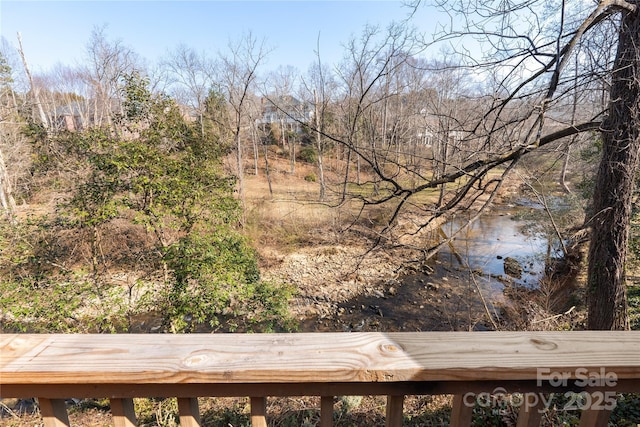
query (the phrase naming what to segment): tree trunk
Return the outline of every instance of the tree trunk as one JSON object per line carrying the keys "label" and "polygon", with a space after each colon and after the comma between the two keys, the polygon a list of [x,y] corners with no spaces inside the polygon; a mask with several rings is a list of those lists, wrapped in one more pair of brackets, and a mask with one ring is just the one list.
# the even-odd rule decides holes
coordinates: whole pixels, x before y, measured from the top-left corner
{"label": "tree trunk", "polygon": [[267,144],[263,144],[264,150],[265,170],[266,177],[268,182],[269,190],[271,198],[273,198],[273,191],[270,173],[270,170],[268,160],[268,146]]}
{"label": "tree trunk", "polygon": [[361,160],[360,155],[357,155],[356,158],[356,183],[359,185],[361,185]]}
{"label": "tree trunk", "polygon": [[241,222],[243,227],[245,224],[245,200],[244,175],[243,150],[240,132],[241,132],[241,114],[239,109],[236,113],[236,121],[234,139],[236,151],[237,181],[238,196],[241,206],[242,215]]}
{"label": "tree trunk", "polygon": [[346,161],[345,172],[342,191],[342,198],[341,200],[343,203],[346,199],[348,186],[349,176],[350,165],[351,159],[351,155],[352,151],[350,146],[349,145],[348,149]]}
{"label": "tree trunk", "polygon": [[253,124],[251,128],[252,132],[252,139],[254,155],[254,170],[255,176],[259,176],[259,164],[258,166],[259,159],[258,140],[257,136],[257,132],[254,125]]}
{"label": "tree trunk", "polygon": [[[571,194],[572,192],[568,185],[566,178],[571,157],[571,147],[575,144],[578,139],[578,135],[574,135],[567,144],[564,155],[563,165],[561,170],[560,183],[566,193]],[[571,122],[572,126],[576,124],[577,111],[579,100],[579,86],[578,82],[579,56],[576,54],[575,61],[575,70],[573,82],[574,87],[572,103]]]}
{"label": "tree trunk", "polygon": [[[316,132],[316,146],[318,154],[318,166],[320,186],[319,201],[325,201],[326,186],[324,174],[323,149],[321,130],[321,124],[318,107],[318,99],[316,91],[314,89],[314,113]],[[324,107],[323,110],[324,113]]]}
{"label": "tree trunk", "polygon": [[291,175],[295,174],[295,161],[296,155],[295,138],[292,134],[288,134],[287,139],[289,144],[290,158],[290,173]]}
{"label": "tree trunk", "polygon": [[625,265],[627,256],[634,181],[640,148],[640,98],[639,50],[640,42],[640,12],[626,14],[622,19],[617,52],[612,79],[609,110],[602,127],[603,151],[594,190],[589,257],[587,298],[588,302],[588,328],[599,330],[624,329],[628,326],[626,306]]}
{"label": "tree trunk", "polygon": [[561,170],[560,183],[564,190],[567,194],[571,194],[572,192],[568,185],[566,178],[569,165],[571,157],[571,148],[574,143],[577,139],[576,137],[573,137],[567,145],[565,151],[564,156],[563,165]]}
{"label": "tree trunk", "polygon": [[39,96],[39,91],[35,85],[28,65],[22,45],[22,41],[20,33],[17,34],[19,48],[18,51],[21,57],[26,74],[29,81],[31,93],[33,100],[34,105],[38,113],[38,118],[40,123],[46,131],[49,129],[49,122],[42,106]]}
{"label": "tree trunk", "polygon": [[4,211],[7,218],[11,224],[16,224],[15,212],[16,206],[12,191],[12,187],[6,167],[2,151],[0,151],[0,203]]}

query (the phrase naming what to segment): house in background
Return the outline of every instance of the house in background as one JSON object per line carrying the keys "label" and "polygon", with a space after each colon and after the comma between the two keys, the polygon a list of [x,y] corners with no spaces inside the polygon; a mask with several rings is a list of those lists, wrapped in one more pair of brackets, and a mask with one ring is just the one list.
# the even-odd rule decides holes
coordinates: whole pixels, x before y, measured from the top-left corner
{"label": "house in background", "polygon": [[70,104],[55,108],[49,111],[49,121],[56,130],[79,131],[91,126],[88,122],[88,115],[86,111],[86,106],[78,102],[72,102]]}
{"label": "house in background", "polygon": [[286,95],[273,98],[274,99],[261,98],[261,118],[257,120],[257,124],[264,130],[267,125],[279,124],[283,130],[294,132],[298,134],[302,133],[303,128],[303,124],[310,123],[314,117],[314,110],[313,105],[299,100],[292,96]]}

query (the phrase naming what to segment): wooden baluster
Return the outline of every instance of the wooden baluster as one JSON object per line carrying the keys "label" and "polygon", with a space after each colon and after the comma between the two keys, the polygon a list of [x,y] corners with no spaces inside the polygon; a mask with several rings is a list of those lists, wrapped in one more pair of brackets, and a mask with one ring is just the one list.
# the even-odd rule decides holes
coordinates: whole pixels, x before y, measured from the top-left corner
{"label": "wooden baluster", "polygon": [[178,398],[178,404],[180,424],[183,427],[200,427],[200,418],[199,411],[198,402],[197,398]]}
{"label": "wooden baluster", "polygon": [[403,419],[403,411],[404,395],[398,396],[387,396],[386,413],[386,418],[385,427],[402,427]]}
{"label": "wooden baluster", "polygon": [[334,398],[333,396],[321,396],[320,423],[320,427],[332,427],[333,425]]}
{"label": "wooden baluster", "polygon": [[544,400],[541,394],[537,393],[524,393],[523,399],[518,416],[516,427],[538,427],[540,424],[544,410]]}
{"label": "wooden baluster", "polygon": [[267,427],[266,418],[266,397],[250,397],[251,417],[251,423],[252,427]]}
{"label": "wooden baluster", "polygon": [[584,409],[581,415],[579,427],[607,427],[611,412],[611,410],[607,410],[603,409],[599,410],[595,409]]}
{"label": "wooden baluster", "polygon": [[45,427],[66,427],[70,426],[65,402],[65,399],[53,399],[39,398],[38,401],[43,421]]}
{"label": "wooden baluster", "polygon": [[[462,427],[471,425],[473,409],[473,405],[469,404],[465,400],[465,395],[456,395],[454,396],[450,427]],[[476,401],[472,400],[474,402]]]}
{"label": "wooden baluster", "polygon": [[134,427],[137,425],[137,421],[135,413],[133,399],[121,399],[115,398],[110,400],[112,414],[114,423],[114,427]]}

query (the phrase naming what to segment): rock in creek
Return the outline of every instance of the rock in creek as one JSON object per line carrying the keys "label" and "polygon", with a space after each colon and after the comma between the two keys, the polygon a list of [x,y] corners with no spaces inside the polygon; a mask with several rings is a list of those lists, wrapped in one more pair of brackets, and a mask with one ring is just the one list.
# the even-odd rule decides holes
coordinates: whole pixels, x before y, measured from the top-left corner
{"label": "rock in creek", "polygon": [[505,274],[518,279],[522,277],[523,268],[519,261],[513,258],[509,257],[504,257],[504,268]]}

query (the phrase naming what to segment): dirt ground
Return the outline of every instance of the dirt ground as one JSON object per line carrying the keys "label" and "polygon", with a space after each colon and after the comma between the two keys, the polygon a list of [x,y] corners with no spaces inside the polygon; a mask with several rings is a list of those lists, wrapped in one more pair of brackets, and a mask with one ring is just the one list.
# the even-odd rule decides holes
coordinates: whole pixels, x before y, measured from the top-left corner
{"label": "dirt ground", "polygon": [[[270,197],[265,176],[246,176],[247,211],[260,218],[261,224],[253,233],[261,259],[261,273],[263,278],[276,280],[294,285],[298,292],[291,304],[291,311],[298,322],[301,331],[406,331],[486,329],[493,326],[487,322],[486,312],[473,279],[464,271],[447,271],[435,262],[426,267],[418,263],[406,263],[416,255],[401,248],[375,247],[370,237],[362,233],[358,227],[348,227],[352,214],[348,207],[334,208],[317,202],[319,183],[305,181],[304,177],[315,170],[308,165],[300,165],[294,175],[288,174],[288,164],[275,165],[271,174],[273,193]],[[280,235],[281,239],[274,241],[273,235]],[[289,235],[292,241],[287,241],[284,235]]]}
{"label": "dirt ground", "polygon": [[[348,206],[337,209],[317,202],[318,183],[303,179],[315,170],[311,166],[300,164],[294,176],[288,173],[289,163],[273,163],[271,175],[274,194],[270,194],[265,177],[246,175],[248,230],[259,252],[262,278],[292,284],[298,291],[291,303],[291,311],[299,326],[299,331],[381,331],[486,330],[495,327],[488,320],[487,311],[494,318],[501,318],[501,307],[490,303],[485,308],[473,272],[451,269],[433,261],[427,265],[407,262],[411,254],[398,248],[379,247],[372,249],[371,237],[360,233],[357,227],[345,227],[354,217]],[[336,425],[382,425],[384,401],[379,398],[367,397],[355,403],[340,397],[335,410],[346,418]],[[274,425],[312,425],[317,416],[317,404],[307,399],[270,399]],[[1,401],[0,408],[4,412],[0,425],[14,427],[41,424],[36,408],[31,402],[12,401]],[[245,399],[218,399],[215,403],[203,403],[202,413],[224,419],[231,417],[225,425],[244,425],[248,404]],[[412,397],[405,407],[405,413],[424,413],[428,409],[435,412],[431,419],[441,419],[441,423],[423,425],[446,425],[448,415],[438,415],[438,411],[448,414],[450,401],[444,396]],[[108,409],[95,403],[95,407],[73,406],[70,412],[71,424],[85,426],[108,425],[112,422]],[[155,406],[149,418],[169,416],[171,410]],[[289,421],[278,424],[277,416]]]}

